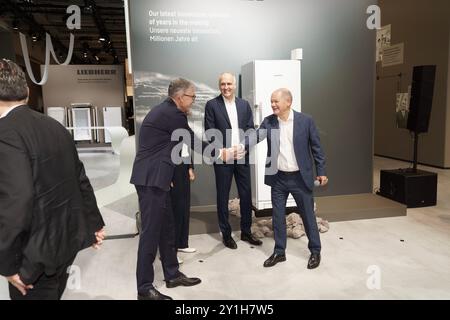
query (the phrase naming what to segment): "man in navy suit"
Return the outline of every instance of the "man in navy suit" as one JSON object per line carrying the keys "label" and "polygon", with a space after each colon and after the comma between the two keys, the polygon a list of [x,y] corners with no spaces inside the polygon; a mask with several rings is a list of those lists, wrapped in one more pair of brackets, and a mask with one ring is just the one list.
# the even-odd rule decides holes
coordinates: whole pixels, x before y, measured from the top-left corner
{"label": "man in navy suit", "polygon": [[[310,116],[291,109],[292,95],[288,89],[282,88],[272,92],[271,103],[273,114],[265,118],[255,135],[251,136],[246,143],[246,149],[267,138],[268,146],[265,177],[265,184],[271,186],[271,197],[273,209],[273,224],[275,245],[273,254],[264,262],[264,267],[269,267],[286,260],[285,252],[287,239],[285,218],[287,198],[292,193],[298,207],[309,242],[308,247],[311,253],[307,267],[311,269],[318,267],[320,263],[320,257],[321,246],[319,233],[313,208],[314,204],[313,195],[314,180],[318,180],[321,186],[328,182],[325,171],[325,157],[320,144],[319,135],[313,120]],[[312,159],[314,160],[317,176],[313,177]]]}
{"label": "man in navy suit", "polygon": [[[226,147],[237,146],[243,137],[244,133],[250,129],[254,129],[254,125],[252,111],[248,102],[235,96],[236,82],[235,76],[229,73],[222,73],[219,78],[219,87],[222,94],[206,102],[204,124],[206,135],[210,142],[214,143],[219,147]],[[231,235],[232,230],[228,220],[229,214],[228,206],[230,190],[233,176],[234,176],[238,191],[240,202],[240,209],[241,219],[240,223],[241,231],[241,240],[246,241],[254,245],[262,245],[261,241],[252,236],[251,231],[252,218],[251,195],[251,185],[250,168],[247,157],[245,163],[240,163],[234,162],[230,163],[214,164],[215,178],[216,176],[217,209],[219,225],[223,240],[224,245],[231,249],[236,249],[237,245]]]}
{"label": "man in navy suit", "polygon": [[[197,285],[202,281],[198,278],[189,278],[179,271],[179,265],[177,259],[174,230],[174,220],[170,196],[170,191],[173,180],[175,165],[172,159],[173,148],[179,144],[177,139],[172,140],[172,134],[178,129],[184,129],[190,138],[190,146],[193,150],[195,145],[201,145],[204,150],[207,144],[198,140],[189,126],[186,115],[189,111],[195,99],[195,86],[189,81],[181,78],[172,81],[169,86],[168,93],[169,97],[150,111],[145,118],[142,124],[139,137],[139,147],[134,163],[131,179],[137,190],[142,223],[138,252],[137,267],[138,300],[171,300],[153,287],[154,275],[153,265],[158,247],[160,255],[167,288]],[[226,161],[236,155],[228,150],[223,149],[219,153],[222,160]],[[213,157],[217,158],[213,149]]]}

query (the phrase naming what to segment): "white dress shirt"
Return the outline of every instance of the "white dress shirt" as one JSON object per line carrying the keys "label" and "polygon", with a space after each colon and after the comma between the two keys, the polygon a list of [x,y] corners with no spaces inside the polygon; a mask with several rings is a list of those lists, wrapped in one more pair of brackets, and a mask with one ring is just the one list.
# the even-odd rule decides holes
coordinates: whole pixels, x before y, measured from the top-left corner
{"label": "white dress shirt", "polygon": [[24,104],[17,104],[19,105],[15,105],[7,109],[0,117],[1,118],[3,118],[7,116],[8,114],[9,113],[15,108]]}
{"label": "white dress shirt", "polygon": [[230,120],[231,127],[232,133],[231,138],[232,136],[231,146],[234,146],[239,144],[240,143],[239,134],[239,130],[238,117],[235,99],[234,99],[230,102],[222,96],[222,97],[224,101],[227,113]]}
{"label": "white dress shirt", "polygon": [[291,108],[287,121],[284,121],[278,117],[279,126],[280,130],[280,151],[278,157],[278,170],[289,172],[298,171],[299,169],[295,155],[294,148],[293,140],[294,114]]}

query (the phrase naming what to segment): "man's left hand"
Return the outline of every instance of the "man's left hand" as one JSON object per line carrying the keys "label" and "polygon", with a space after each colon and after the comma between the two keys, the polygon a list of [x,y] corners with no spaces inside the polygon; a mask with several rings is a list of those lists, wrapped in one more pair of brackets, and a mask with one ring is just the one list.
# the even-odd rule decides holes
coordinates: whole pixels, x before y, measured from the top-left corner
{"label": "man's left hand", "polygon": [[191,168],[189,168],[189,179],[190,181],[194,181],[195,179],[195,174],[193,169]]}
{"label": "man's left hand", "polygon": [[19,275],[20,274],[16,274],[5,278],[9,281],[7,282],[9,282],[20,291],[23,296],[24,296],[27,294],[27,290],[32,289],[33,289],[33,285],[25,285],[21,279]]}
{"label": "man's left hand", "polygon": [[103,228],[96,232],[95,231],[96,242],[91,246],[95,249],[99,249],[101,244],[102,244],[105,237],[105,233],[104,228]]}

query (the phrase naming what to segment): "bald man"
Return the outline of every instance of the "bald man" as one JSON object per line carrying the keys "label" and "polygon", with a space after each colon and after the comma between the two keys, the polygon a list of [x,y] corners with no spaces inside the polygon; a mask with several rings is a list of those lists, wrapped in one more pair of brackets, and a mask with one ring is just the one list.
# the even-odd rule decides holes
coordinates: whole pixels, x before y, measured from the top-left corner
{"label": "bald man", "polygon": [[[219,148],[237,146],[243,137],[243,133],[250,129],[254,129],[253,114],[248,102],[235,96],[236,84],[236,79],[233,74],[226,72],[219,76],[218,84],[221,94],[215,98],[208,101],[205,108],[205,113],[204,124],[206,135],[211,143],[217,144]],[[241,219],[240,223],[241,231],[241,240],[245,241],[253,245],[261,245],[263,242],[255,238],[251,233],[252,216],[251,199],[251,186],[250,167],[246,156],[245,163],[237,162],[230,163],[214,164],[217,198],[217,209],[219,225],[223,240],[223,244],[230,249],[236,249],[237,245],[231,236],[232,230],[228,220],[229,214],[228,206],[229,200],[229,196],[232,180],[234,176],[238,191],[240,202],[240,209]],[[208,134],[208,130],[220,133],[214,135]]]}

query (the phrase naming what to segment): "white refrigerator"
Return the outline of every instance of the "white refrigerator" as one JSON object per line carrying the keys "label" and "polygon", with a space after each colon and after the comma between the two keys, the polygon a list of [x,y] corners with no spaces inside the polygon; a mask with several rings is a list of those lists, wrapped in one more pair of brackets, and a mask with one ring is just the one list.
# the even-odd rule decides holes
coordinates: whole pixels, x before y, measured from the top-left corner
{"label": "white refrigerator", "polygon": [[[253,110],[253,115],[256,129],[260,125],[264,118],[272,113],[271,104],[271,95],[274,90],[281,88],[288,88],[291,92],[293,96],[292,108],[297,111],[301,111],[301,60],[256,60],[242,66],[241,70],[242,82],[242,97],[249,102]],[[254,208],[258,211],[272,208],[270,187],[264,184],[264,175],[267,150],[267,142],[263,141],[256,145],[253,151],[254,153],[251,158],[255,164],[251,166],[252,192],[252,200]],[[292,196],[290,195],[287,202],[287,207],[295,207],[296,205]]]}
{"label": "white refrigerator", "polygon": [[[116,107],[111,106],[107,107],[103,107],[103,113],[104,127],[106,128],[111,127],[122,127],[122,108],[120,107]],[[106,130],[105,128],[105,140],[106,144],[111,142],[111,135],[107,128]]]}

